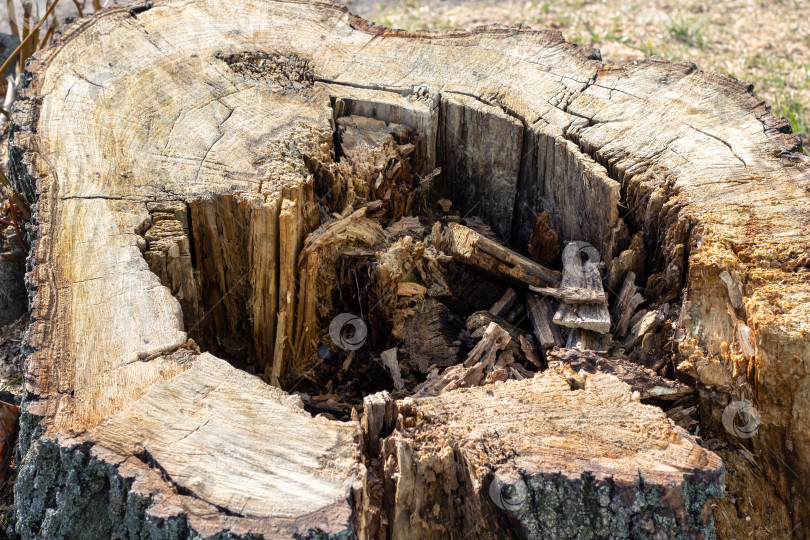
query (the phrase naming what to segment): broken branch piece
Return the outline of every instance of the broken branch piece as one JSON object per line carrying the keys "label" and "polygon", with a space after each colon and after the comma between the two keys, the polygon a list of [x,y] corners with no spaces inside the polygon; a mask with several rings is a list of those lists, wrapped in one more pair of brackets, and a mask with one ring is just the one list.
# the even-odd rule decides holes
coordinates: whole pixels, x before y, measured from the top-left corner
{"label": "broken branch piece", "polygon": [[452,256],[457,261],[474,266],[506,281],[523,287],[557,285],[560,280],[560,273],[544,267],[459,223],[451,223],[442,229],[439,224],[435,225],[432,234],[433,242],[441,249]]}

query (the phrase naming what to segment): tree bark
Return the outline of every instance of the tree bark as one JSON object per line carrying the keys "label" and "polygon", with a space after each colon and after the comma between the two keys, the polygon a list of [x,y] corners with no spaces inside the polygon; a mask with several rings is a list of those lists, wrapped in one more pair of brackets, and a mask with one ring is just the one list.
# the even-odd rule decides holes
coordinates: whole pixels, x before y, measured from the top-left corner
{"label": "tree bark", "polygon": [[[16,501],[18,532],[25,537],[335,537],[412,534],[416,537],[462,537],[461,527],[483,520],[473,537],[494,536],[640,538],[659,532],[681,538],[713,536],[705,500],[721,492],[723,464],[654,408],[634,402],[629,387],[608,375],[551,374],[374,406],[385,417],[361,420],[386,428],[354,440],[360,424],[309,416],[298,399],[259,380],[289,388],[318,367],[318,344],[329,328],[318,277],[335,271],[325,253],[371,258],[389,237],[365,215],[356,216],[362,235],[342,228],[333,245],[319,242],[326,219],[347,219],[374,198],[391,219],[449,197],[456,212],[478,216],[519,251],[527,250],[538,213],[545,212],[560,241],[588,241],[607,265],[630,247],[630,235],[643,230],[647,299],[677,302],[685,289],[676,346],[703,393],[705,433],[745,447],[760,470],[733,495],[757,501],[767,490],[769,503],[747,511],[793,516],[796,538],[809,534],[810,401],[808,317],[810,230],[810,160],[796,153],[799,139],[736,79],[654,59],[626,65],[602,64],[596,51],[567,44],[557,32],[499,27],[437,33],[395,31],[371,25],[328,1],[157,0],[109,9],[74,23],[28,65],[11,125],[10,166],[14,181],[36,204],[35,242],[30,260],[31,310]],[[764,421],[752,438],[741,440],[725,433],[719,418],[729,398],[751,400]],[[367,168],[338,153],[340,136],[356,142],[357,121],[341,117],[374,118]],[[490,270],[517,278],[542,266],[506,250],[486,254]],[[400,190],[404,171],[426,179],[437,165],[448,171],[426,190],[421,183]],[[528,489],[530,504],[513,508],[517,474]],[[505,502],[487,491],[497,473],[508,496]],[[556,417],[565,429],[536,432],[545,417]],[[731,511],[732,527],[746,538],[745,515]],[[557,276],[543,271],[532,285],[545,286]],[[644,518],[629,525],[640,496]],[[624,267],[636,266],[636,245]]]}

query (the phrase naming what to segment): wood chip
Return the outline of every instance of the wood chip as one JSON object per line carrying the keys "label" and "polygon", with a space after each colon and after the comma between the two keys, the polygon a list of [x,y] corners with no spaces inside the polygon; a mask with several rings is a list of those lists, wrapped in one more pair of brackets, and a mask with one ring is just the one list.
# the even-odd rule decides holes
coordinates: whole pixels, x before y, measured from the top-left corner
{"label": "wood chip", "polygon": [[489,311],[494,315],[498,317],[505,318],[517,302],[518,297],[513,288],[509,287],[499,301],[495,303]]}
{"label": "wood chip", "polygon": [[520,341],[521,349],[529,361],[538,368],[542,368],[543,363],[537,350],[533,342],[529,336],[521,335],[519,339]]}
{"label": "wood chip", "polygon": [[397,296],[414,296],[425,295],[427,290],[424,286],[418,283],[412,282],[399,282],[397,285]]}
{"label": "wood chip", "polygon": [[608,305],[607,296],[604,291],[598,291],[584,288],[566,287],[555,288],[539,287],[530,287],[530,289],[541,294],[559,299],[567,304],[589,304]]}
{"label": "wood chip", "polygon": [[[500,352],[506,349],[511,339],[509,333],[493,321],[485,330],[483,337],[470,353],[465,362],[446,369],[441,375],[429,379],[417,387],[413,397],[423,397],[434,396],[458,388],[477,386],[485,382],[487,377],[494,368]],[[488,382],[506,379],[505,374],[496,374]]]}
{"label": "wood chip", "polygon": [[623,344],[626,350],[630,350],[641,343],[645,335],[654,332],[665,318],[664,314],[662,310],[653,310],[644,315],[633,327],[628,334]]}
{"label": "wood chip", "polygon": [[634,272],[630,271],[626,275],[624,283],[615,301],[611,315],[614,321],[613,326],[614,335],[618,337],[623,337],[626,335],[630,325],[630,321],[636,310],[645,300],[643,296],[637,292],[637,288],[634,283],[636,276]]}
{"label": "wood chip", "polygon": [[397,360],[397,353],[398,349],[395,347],[381,353],[380,357],[383,364],[392,378],[395,390],[400,390],[404,387],[399,364]]}
{"label": "wood chip", "polygon": [[528,314],[536,338],[542,347],[547,348],[563,345],[563,340],[559,329],[552,321],[552,312],[551,307],[547,299],[531,293],[527,293],[526,297],[528,308]]}
{"label": "wood chip", "polygon": [[425,232],[425,226],[422,225],[418,217],[404,217],[389,225],[385,230],[394,237],[403,236],[413,236],[421,238]]}

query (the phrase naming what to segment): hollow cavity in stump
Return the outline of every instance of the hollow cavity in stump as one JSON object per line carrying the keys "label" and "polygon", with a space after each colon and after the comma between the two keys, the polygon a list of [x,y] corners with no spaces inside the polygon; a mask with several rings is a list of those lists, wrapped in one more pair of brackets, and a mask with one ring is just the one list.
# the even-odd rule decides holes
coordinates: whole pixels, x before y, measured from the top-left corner
{"label": "hollow cavity in stump", "polygon": [[[295,173],[312,178],[311,188],[294,183],[278,197],[262,199],[243,193],[148,203],[149,218],[141,227],[143,254],[150,268],[180,302],[186,331],[196,346],[305,399],[308,410],[347,420],[366,396],[385,389],[403,397],[425,391],[427,382],[441,371],[466,361],[490,321],[510,330],[510,361],[500,377],[529,377],[546,364],[544,349],[558,345],[606,351],[623,345],[638,305],[645,301],[636,290],[655,263],[643,250],[641,230],[632,238],[618,211],[622,203],[614,182],[580,165],[549,171],[548,186],[556,186],[556,196],[529,203],[523,121],[502,110],[466,96],[439,97],[417,87],[395,98],[374,90],[357,97],[331,97],[332,135],[309,154],[292,147],[278,150]],[[277,92],[296,91],[313,84],[310,62],[298,56],[245,52],[218,57],[240,76],[268,82]],[[671,376],[673,372],[662,352],[662,335],[646,336],[657,328],[644,327],[636,339],[648,338],[646,365]],[[581,223],[582,206],[598,218]],[[611,328],[608,300],[613,309],[613,337],[601,336]],[[634,292],[639,301],[627,303],[622,295]],[[576,232],[598,246],[570,237]],[[570,207],[568,197],[578,197],[577,209]],[[610,287],[622,279],[622,292]]]}

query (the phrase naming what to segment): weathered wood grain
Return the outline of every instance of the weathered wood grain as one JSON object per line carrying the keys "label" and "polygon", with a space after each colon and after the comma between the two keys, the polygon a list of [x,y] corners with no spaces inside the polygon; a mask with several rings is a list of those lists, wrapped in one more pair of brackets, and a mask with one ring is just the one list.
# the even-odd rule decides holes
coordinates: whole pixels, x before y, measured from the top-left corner
{"label": "weathered wood grain", "polygon": [[600,301],[589,303],[580,302],[582,295],[574,295],[576,302],[563,302],[554,315],[553,322],[558,325],[587,330],[605,334],[610,330],[611,322],[598,265],[600,259],[594,248],[580,242],[570,242],[563,251],[563,272],[561,284],[562,289],[585,290],[592,291],[593,296]]}
{"label": "weathered wood grain", "polygon": [[630,321],[637,309],[645,300],[643,296],[637,292],[637,288],[635,284],[636,274],[630,270],[626,275],[622,286],[617,296],[611,312],[613,324],[612,328],[615,335],[622,338],[626,335],[630,325]]}
{"label": "weathered wood grain", "polygon": [[[505,382],[441,393],[438,397],[392,401],[379,394],[366,399],[374,403],[374,419],[362,422],[375,430],[364,431],[364,440],[382,450],[368,461],[367,486],[382,481],[390,495],[383,500],[377,500],[376,515],[386,517],[392,538],[493,538],[504,531],[514,531],[515,536],[538,539],[593,535],[599,538],[620,538],[641,527],[638,537],[699,537],[710,533],[698,510],[706,494],[718,495],[724,467],[718,457],[686,436],[682,429],[672,425],[660,409],[640,404],[628,385],[609,374],[576,373],[563,365],[526,380]],[[685,512],[680,498],[688,496],[695,505]],[[372,507],[372,496],[362,497],[361,504]],[[376,529],[368,527],[369,537],[380,537]]]}
{"label": "weathered wood grain", "polygon": [[552,309],[547,299],[531,293],[527,293],[526,297],[528,308],[528,315],[536,338],[542,347],[548,348],[563,345],[563,339],[559,329],[552,321]]}
{"label": "weathered wood grain", "polygon": [[603,373],[615,376],[629,385],[632,390],[639,393],[641,399],[659,398],[672,400],[680,398],[693,392],[692,388],[684,384],[660,376],[650,369],[632,362],[626,356],[602,354],[592,351],[567,348],[551,351],[548,356],[549,366],[553,368],[554,362],[560,362],[569,366],[576,372],[583,370],[588,373]]}
{"label": "weathered wood grain", "polygon": [[529,287],[535,292],[561,300],[567,304],[587,304],[608,305],[607,296],[604,291],[600,291],[583,288],[567,287],[552,288],[544,287]]}
{"label": "weathered wood grain", "polygon": [[524,286],[533,286],[556,285],[560,278],[559,272],[544,267],[463,225],[456,223],[450,223],[443,228],[437,224],[431,234],[431,242],[460,262],[474,266],[508,282]]}

